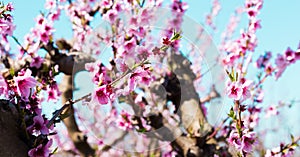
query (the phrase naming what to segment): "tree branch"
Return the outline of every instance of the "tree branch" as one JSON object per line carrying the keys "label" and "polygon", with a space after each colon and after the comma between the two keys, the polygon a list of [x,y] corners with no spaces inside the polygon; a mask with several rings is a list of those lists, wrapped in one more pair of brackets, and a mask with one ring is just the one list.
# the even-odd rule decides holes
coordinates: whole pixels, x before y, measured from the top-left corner
{"label": "tree branch", "polygon": [[203,104],[209,102],[213,99],[215,98],[219,98],[220,96],[220,95],[216,90],[214,85],[213,85],[210,93],[205,97],[200,99],[200,103]]}
{"label": "tree branch", "polygon": [[[64,123],[67,128],[68,132],[69,135],[75,146],[81,154],[83,156],[87,157],[94,156],[95,151],[93,150],[87,142],[87,137],[80,131],[76,122],[74,114],[74,110],[73,105],[69,105],[71,106],[67,109],[69,110],[63,110],[62,114],[66,114],[71,115],[63,120]],[[64,75],[62,82],[60,85],[60,86],[62,93],[62,103],[65,104],[73,97],[73,79],[72,75]]]}
{"label": "tree branch", "polygon": [[26,141],[22,139],[22,133],[23,129],[20,128],[19,121],[19,114],[13,112],[8,106],[9,102],[8,100],[0,100],[0,155],[1,157],[20,156],[26,156],[29,149],[28,145],[23,141]]}

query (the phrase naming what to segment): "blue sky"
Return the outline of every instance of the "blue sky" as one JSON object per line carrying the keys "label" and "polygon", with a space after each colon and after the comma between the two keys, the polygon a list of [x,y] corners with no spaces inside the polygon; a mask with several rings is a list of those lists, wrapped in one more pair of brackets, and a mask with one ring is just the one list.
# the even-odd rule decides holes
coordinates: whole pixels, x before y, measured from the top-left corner
{"label": "blue sky", "polygon": [[[285,1],[279,0],[273,0],[271,1],[265,1],[263,8],[259,17],[262,21],[262,29],[258,31],[257,35],[259,42],[258,46],[255,52],[255,60],[258,55],[268,51],[273,52],[273,57],[278,53],[283,53],[287,47],[296,48],[300,40],[300,0],[294,0]],[[265,84],[265,100],[264,105],[275,104],[280,100],[287,100],[295,99],[300,100],[299,94],[300,90],[299,74],[300,64],[297,63],[288,67],[283,76],[276,82],[273,77],[268,79]],[[15,9],[13,14],[15,22],[17,26],[16,30],[13,34],[21,41],[23,41],[23,37],[35,24],[34,19],[42,9],[44,5],[43,1],[33,0],[14,0],[13,2]],[[300,135],[299,127],[295,127],[295,124],[300,121],[300,116],[299,111],[300,109],[299,104],[290,109],[286,109],[280,114],[286,119],[276,118],[272,118],[265,121],[264,124],[267,127],[275,127],[284,128],[279,135],[283,138],[272,139],[275,140],[267,145],[273,146],[284,139],[284,137],[288,137],[290,132],[296,135]],[[220,0],[222,7],[220,14],[215,20],[217,28],[217,32],[214,33],[214,42],[218,43],[222,32],[227,25],[231,14],[233,14],[235,7],[243,5],[243,1],[239,0],[229,0],[231,1]],[[189,8],[187,12],[187,15],[196,21],[202,24],[205,19],[205,15],[210,11],[211,4],[211,0],[188,0]],[[56,38],[64,37],[69,38],[71,37],[71,26],[66,17],[62,15],[61,22],[55,24],[57,30],[55,34]],[[247,21],[242,20],[239,28],[244,28]],[[16,52],[15,44],[12,44],[12,48],[13,52]],[[6,4],[8,0],[3,0]],[[238,35],[239,29],[236,34],[236,37]],[[211,31],[208,27],[207,30]]]}

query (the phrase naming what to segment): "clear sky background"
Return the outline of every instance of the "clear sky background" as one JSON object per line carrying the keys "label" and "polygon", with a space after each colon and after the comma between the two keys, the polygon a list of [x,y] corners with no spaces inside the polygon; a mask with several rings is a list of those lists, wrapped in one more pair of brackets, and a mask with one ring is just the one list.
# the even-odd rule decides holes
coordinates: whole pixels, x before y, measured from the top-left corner
{"label": "clear sky background", "polygon": [[[256,54],[254,59],[257,59],[257,56],[267,51],[271,51],[275,57],[279,53],[283,53],[289,45],[292,49],[297,48],[300,38],[300,0],[288,0],[290,1],[275,0],[269,1],[265,0],[263,8],[259,17],[262,21],[262,29],[258,30],[257,36],[259,43],[255,52]],[[289,101],[293,99],[300,100],[300,80],[299,76],[300,62],[292,65],[285,71],[283,76],[277,81],[273,78],[269,78],[265,83],[265,100],[263,104],[265,107],[272,104],[277,104],[279,100]],[[296,104],[290,109],[284,109],[280,117],[267,119],[263,123],[264,127],[269,128],[281,128],[282,130],[276,136],[269,134],[266,139],[268,147],[275,146],[280,142],[288,140],[289,134],[292,133],[299,137],[300,133],[300,129],[299,125],[300,119],[300,104]],[[23,36],[35,25],[34,18],[43,10],[44,0],[12,0],[15,9],[13,12],[15,24],[17,25],[14,35],[22,42],[23,40]],[[219,44],[221,34],[227,25],[230,17],[237,6],[242,6],[245,1],[237,0],[220,0],[222,7],[222,9],[219,15],[215,20],[215,23],[217,27],[217,32],[215,32],[213,37],[215,43]],[[203,24],[205,20],[205,15],[210,12],[211,6],[211,0],[188,0],[189,8],[186,14],[190,17],[201,24]],[[55,24],[56,31],[55,34],[55,38],[64,37],[68,39],[72,36],[71,26],[64,14],[61,18],[61,22]],[[245,28],[247,23],[244,17],[240,24],[235,36],[237,37],[240,28]],[[12,43],[12,51],[17,53],[16,45]],[[50,104],[54,106],[61,106],[58,104]],[[4,4],[10,1],[4,0]],[[207,30],[211,31],[208,27]],[[54,111],[49,111],[50,113]]]}

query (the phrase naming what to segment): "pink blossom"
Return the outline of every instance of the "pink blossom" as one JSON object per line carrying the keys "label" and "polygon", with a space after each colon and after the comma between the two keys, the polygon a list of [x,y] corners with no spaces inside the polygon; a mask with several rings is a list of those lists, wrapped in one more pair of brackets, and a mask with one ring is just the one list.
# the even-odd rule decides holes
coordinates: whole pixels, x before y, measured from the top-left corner
{"label": "pink blossom", "polygon": [[256,91],[255,96],[255,102],[262,103],[264,98],[264,93],[262,89],[260,88]]}
{"label": "pink blossom", "polygon": [[236,54],[232,53],[231,53],[227,55],[225,59],[223,59],[223,64],[227,66],[233,66],[236,59],[238,59],[238,56]]}
{"label": "pink blossom", "polygon": [[171,6],[173,12],[183,13],[184,12],[187,10],[188,6],[186,2],[183,2],[179,0],[173,0],[173,2]]}
{"label": "pink blossom", "polygon": [[108,8],[114,3],[110,0],[105,0],[101,1],[101,4],[99,4],[105,8]]}
{"label": "pink blossom", "polygon": [[162,156],[165,157],[174,157],[178,155],[177,152],[170,150],[172,151],[165,152],[164,151]]}
{"label": "pink blossom", "polygon": [[136,39],[135,38],[131,38],[131,39],[125,42],[124,46],[124,50],[128,52],[128,53],[132,51],[133,51],[136,46]]}
{"label": "pink blossom", "polygon": [[135,97],[134,102],[134,103],[138,104],[136,103],[140,103],[144,100],[142,98],[146,95],[142,92],[139,92],[141,93],[137,93],[139,94]]}
{"label": "pink blossom", "polygon": [[283,55],[278,54],[276,59],[275,62],[275,63],[277,67],[278,71],[275,72],[275,78],[278,79],[282,74],[285,70],[288,64],[286,60]]}
{"label": "pink blossom", "polygon": [[260,10],[261,8],[259,7],[262,7],[261,4],[262,6],[261,2],[262,4],[263,0],[246,0],[245,5],[247,8],[254,6],[257,6]]}
{"label": "pink blossom", "polygon": [[44,60],[42,60],[44,59],[39,56],[32,58],[32,60],[30,64],[31,68],[32,67],[40,68]]}
{"label": "pink blossom", "polygon": [[37,37],[39,38],[39,40],[45,43],[47,43],[49,41],[50,37],[54,31],[53,24],[46,19],[41,15],[39,15],[36,19],[37,23],[36,27],[32,29],[33,34]]}
{"label": "pink blossom", "polygon": [[49,149],[52,144],[52,139],[51,139],[46,143],[48,144],[42,145],[44,144],[40,144],[35,148],[31,148],[33,149],[29,150],[28,155],[30,157],[48,157],[50,155],[50,151]]}
{"label": "pink blossom", "polygon": [[257,8],[253,7],[249,8],[247,8],[247,12],[249,17],[255,17],[258,13],[258,12]]}
{"label": "pink blossom", "polygon": [[242,94],[243,100],[245,100],[251,97],[250,88],[252,87],[253,81],[247,80],[244,78],[242,78],[241,81]]}
{"label": "pink blossom", "polygon": [[103,105],[105,104],[109,104],[108,103],[113,97],[113,95],[112,90],[113,90],[111,86],[103,85],[101,86],[94,91],[92,95],[93,100]]}
{"label": "pink blossom", "polygon": [[249,30],[253,32],[256,32],[256,30],[261,28],[261,23],[260,25],[261,20],[258,20],[254,19],[253,21],[252,19],[249,27]]}
{"label": "pink blossom", "polygon": [[38,94],[33,94],[31,97],[31,99],[26,106],[26,110],[27,109],[38,114],[40,114],[42,112],[41,109],[41,103],[43,100],[43,98],[40,98],[36,95]]}
{"label": "pink blossom", "polygon": [[267,52],[263,55],[260,55],[256,62],[256,67],[259,68],[263,68],[267,66],[272,56],[272,53],[271,52]]}
{"label": "pink blossom", "polygon": [[128,82],[129,90],[129,91],[133,91],[136,87],[138,82],[145,85],[149,85],[152,79],[150,73],[149,68],[146,68],[138,67],[135,72],[132,73],[129,79],[129,84]]}
{"label": "pink blossom", "polygon": [[61,13],[60,9],[58,9],[56,10],[50,13],[52,14],[49,15],[49,19],[52,21],[59,20],[59,17]]}
{"label": "pink blossom", "polygon": [[138,25],[138,18],[134,16],[132,17],[131,18],[129,22],[131,24],[129,25],[136,26]]}
{"label": "pink blossom", "polygon": [[99,65],[96,63],[86,63],[85,65],[85,69],[90,72],[95,74],[96,73],[99,71]]}
{"label": "pink blossom", "polygon": [[244,54],[246,51],[246,50],[253,51],[257,44],[257,39],[255,34],[250,32],[242,32],[241,34],[241,38],[237,40],[237,42],[240,48],[240,52],[241,50]]}
{"label": "pink blossom", "polygon": [[112,81],[110,77],[107,74],[107,70],[111,70],[112,67],[110,66],[105,66],[99,61],[97,61],[93,63],[86,63],[85,65],[85,69],[91,73],[93,78],[92,79],[93,83],[98,84],[96,85],[100,86],[104,84],[108,84]]}
{"label": "pink blossom", "polygon": [[27,51],[29,55],[33,55],[36,54],[40,47],[38,46],[40,46],[39,42],[33,42],[35,43],[31,43],[26,46],[28,46],[28,50]]}
{"label": "pink blossom", "polygon": [[118,70],[118,71],[123,72],[125,72],[128,68],[128,67],[124,61],[125,60],[123,60],[119,58],[118,58],[114,61],[116,62],[116,66]]}
{"label": "pink blossom", "polygon": [[211,11],[211,13],[206,16],[206,22],[212,29],[216,29],[215,24],[214,25],[213,20],[218,14],[221,9],[221,6],[219,1],[217,0],[213,0],[213,5]]}
{"label": "pink blossom", "polygon": [[44,117],[40,115],[38,115],[34,117],[33,120],[34,123],[26,129],[28,130],[28,131],[32,133],[33,132],[40,132],[42,134],[48,134],[49,132],[49,130],[47,126],[45,125],[49,122],[46,120],[44,120]]}
{"label": "pink blossom", "polygon": [[266,118],[267,118],[273,115],[278,115],[279,113],[276,107],[277,106],[269,106],[266,111]]}
{"label": "pink blossom", "polygon": [[38,25],[42,25],[45,21],[45,19],[43,15],[38,15],[35,20],[36,21]]}
{"label": "pink blossom", "polygon": [[255,143],[255,133],[253,132],[249,132],[246,130],[244,131],[243,132],[242,141],[241,150],[244,152],[250,153],[252,150],[253,146]]}
{"label": "pink blossom", "polygon": [[0,95],[6,95],[7,93],[7,85],[5,80],[3,76],[1,74],[0,76]]}
{"label": "pink blossom", "polygon": [[114,23],[118,15],[118,12],[117,11],[113,9],[109,9],[103,16],[103,20],[104,19],[111,23]]}
{"label": "pink blossom", "polygon": [[146,32],[145,28],[140,26],[140,27],[134,29],[130,29],[129,31],[129,35],[136,35],[137,37],[144,38],[146,34]]}
{"label": "pink blossom", "polygon": [[234,146],[236,149],[240,150],[242,147],[242,142],[240,138],[238,133],[234,130],[234,131],[231,132],[228,139],[229,144]]}
{"label": "pink blossom", "polygon": [[123,5],[116,3],[118,4],[114,5],[114,9],[118,12],[122,12],[123,8],[124,10]]}
{"label": "pink blossom", "polygon": [[99,78],[101,74],[99,74],[100,67],[101,66],[96,63],[86,63],[85,65],[85,69],[90,72],[93,78],[92,79],[93,83],[97,84],[98,85],[100,80],[102,79]]}
{"label": "pink blossom", "polygon": [[2,40],[6,40],[5,37],[6,39],[5,35],[7,35],[12,36],[13,32],[15,29],[15,25],[13,25],[13,17],[9,14],[5,14],[6,18],[0,18],[0,35],[1,33],[3,37]]}
{"label": "pink blossom", "polygon": [[153,14],[152,10],[148,9],[143,9],[142,13],[140,14],[140,18],[139,25],[143,26],[148,25],[149,25],[150,21],[152,18],[152,14]]}
{"label": "pink blossom", "polygon": [[253,128],[257,126],[259,121],[259,114],[256,113],[254,114],[249,115],[249,116],[245,122],[246,124],[249,128]]}
{"label": "pink blossom", "polygon": [[37,85],[37,81],[31,76],[31,70],[27,69],[25,72],[21,73],[19,73],[19,76],[15,77],[14,76],[14,81],[17,88],[17,93],[21,96],[27,100],[29,96],[32,89]]}
{"label": "pink blossom", "polygon": [[275,64],[276,64],[278,68],[282,68],[287,66],[287,62],[283,55],[279,54],[278,53],[276,60],[275,59]]}
{"label": "pink blossom", "polygon": [[140,58],[141,59],[148,58],[150,55],[151,50],[149,53],[149,49],[143,46],[138,46],[137,48],[137,52]]}
{"label": "pink blossom", "polygon": [[131,115],[127,112],[123,110],[122,110],[118,119],[117,122],[118,127],[125,131],[133,128],[132,124],[131,123]]}
{"label": "pink blossom", "polygon": [[164,54],[163,50],[162,52],[160,48],[156,47],[154,49],[153,47],[152,53],[155,55],[159,55]]}
{"label": "pink blossom", "polygon": [[289,48],[285,51],[285,52],[284,56],[287,61],[291,63],[294,63],[295,61],[295,52]]}
{"label": "pink blossom", "polygon": [[237,131],[235,130],[232,131],[229,136],[228,140],[229,144],[233,145],[234,147],[242,152],[247,153],[251,152],[253,148],[253,145],[256,143],[255,138],[255,133],[253,132],[251,132],[247,129],[245,129],[242,133],[242,137],[239,137],[239,135]]}
{"label": "pink blossom", "polygon": [[108,97],[105,91],[106,87],[104,86],[99,88],[98,88],[95,93],[95,95],[97,99],[100,104],[107,104],[109,99],[108,98]]}
{"label": "pink blossom", "polygon": [[202,103],[200,106],[201,109],[205,117],[206,115],[207,117],[208,110],[206,106]]}
{"label": "pink blossom", "polygon": [[171,44],[171,40],[167,37],[163,38],[162,39],[162,43],[165,45],[170,45]]}
{"label": "pink blossom", "polygon": [[254,128],[256,125],[257,127],[257,125],[259,121],[259,115],[261,111],[261,108],[254,107],[250,107],[249,109],[248,107],[249,114],[248,119],[247,117],[245,122],[247,127],[248,126],[250,128]]}
{"label": "pink blossom", "polygon": [[48,92],[47,97],[48,95],[48,101],[52,100],[56,102],[59,98],[60,94],[61,94],[56,83],[52,83],[54,84],[49,85],[47,89],[47,94]]}
{"label": "pink blossom", "polygon": [[42,32],[40,35],[40,40],[45,43],[47,43],[48,42],[50,38],[47,32]]}
{"label": "pink blossom", "polygon": [[233,98],[234,100],[238,100],[242,97],[243,93],[243,89],[235,82],[231,83],[230,84],[227,88],[227,93],[229,97],[229,98]]}
{"label": "pink blossom", "polygon": [[14,9],[14,8],[11,2],[10,2],[5,6],[5,10],[8,11],[13,11]]}
{"label": "pink blossom", "polygon": [[265,157],[282,157],[280,153],[280,147],[276,147],[276,148],[271,149],[273,150],[268,149],[266,152]]}
{"label": "pink blossom", "polygon": [[270,150],[270,149],[267,150],[265,156],[263,157],[290,157],[294,156],[294,148],[287,149],[289,150],[284,152],[283,152],[280,147],[276,147]]}
{"label": "pink blossom", "polygon": [[45,9],[52,10],[50,9],[55,9],[56,7],[56,0],[46,0],[45,7]]}

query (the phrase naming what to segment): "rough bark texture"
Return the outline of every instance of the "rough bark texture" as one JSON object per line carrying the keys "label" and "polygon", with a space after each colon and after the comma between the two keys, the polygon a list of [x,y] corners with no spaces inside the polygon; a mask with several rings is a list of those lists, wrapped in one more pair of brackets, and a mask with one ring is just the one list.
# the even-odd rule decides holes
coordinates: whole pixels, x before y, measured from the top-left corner
{"label": "rough bark texture", "polygon": [[[183,55],[172,53],[169,58],[169,66],[172,73],[166,76],[164,81],[162,84],[156,83],[152,84],[147,92],[153,93],[157,96],[155,100],[158,105],[164,105],[168,101],[172,101],[176,108],[177,113],[180,117],[182,126],[184,127],[185,131],[184,131],[177,126],[173,126],[168,123],[160,113],[157,113],[149,117],[151,122],[150,125],[155,129],[159,129],[154,132],[156,138],[166,141],[170,141],[173,148],[178,152],[178,156],[187,157],[191,156],[200,157],[208,157],[212,156],[218,151],[215,142],[208,143],[206,139],[209,134],[213,132],[213,128],[207,121],[200,107],[200,103],[204,103],[209,101],[214,98],[217,98],[219,95],[213,87],[211,93],[206,97],[202,99],[199,98],[193,84],[196,77],[190,68],[190,63]],[[149,102],[152,98],[146,98]],[[150,138],[153,133],[148,135]]]}
{"label": "rough bark texture", "polygon": [[180,85],[181,94],[177,96],[175,93],[175,97],[180,97],[179,101],[175,102],[175,106],[178,106],[178,114],[180,115],[182,124],[188,132],[194,136],[199,137],[204,137],[211,131],[212,127],[208,123],[204,115],[202,110],[201,110],[199,101],[200,99],[194,87],[193,81],[197,78],[193,72],[190,68],[190,62],[183,56],[179,54],[172,53],[170,57],[170,61],[169,65],[176,76]]}
{"label": "rough bark texture", "polygon": [[6,105],[7,101],[2,101],[1,99],[0,104],[0,157],[20,157],[27,156],[27,153],[29,149],[27,145],[23,142],[21,137],[20,126],[18,125],[18,121],[19,119],[18,114],[13,114],[13,113],[10,109],[6,109],[2,106]]}

